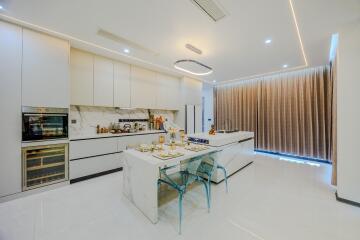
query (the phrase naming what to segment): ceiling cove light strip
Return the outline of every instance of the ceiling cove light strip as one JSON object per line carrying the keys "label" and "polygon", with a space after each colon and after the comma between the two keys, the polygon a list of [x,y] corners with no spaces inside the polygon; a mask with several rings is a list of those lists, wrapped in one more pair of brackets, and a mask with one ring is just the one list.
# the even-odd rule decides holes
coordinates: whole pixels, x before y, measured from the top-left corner
{"label": "ceiling cove light strip", "polygon": [[[51,35],[55,37],[58,37],[68,41],[73,41],[75,42],[84,44],[88,46],[92,47],[123,57],[130,59],[136,62],[144,64],[148,66],[151,66],[157,69],[162,69],[166,72],[176,74],[178,75],[179,73],[168,67],[166,67],[149,62],[133,56],[131,56],[125,53],[107,48],[94,43],[89,42],[66,34],[49,29],[20,19],[3,14],[0,14],[0,21],[2,18],[2,20],[28,28],[34,30],[42,32]],[[195,78],[200,81],[210,83],[207,81],[194,77]]]}
{"label": "ceiling cove light strip", "polygon": [[[175,68],[182,71],[195,75],[200,76],[208,75],[212,73],[213,71],[214,70],[210,67],[195,60],[187,59],[185,60],[179,60],[174,63],[174,68]],[[208,70],[205,72],[194,72],[179,66],[177,65],[181,63],[185,63],[187,62],[194,63]]]}
{"label": "ceiling cove light strip", "polygon": [[244,80],[252,80],[268,75],[291,71],[298,70],[308,67],[308,63],[303,44],[296,16],[292,0],[289,0],[289,3],[294,21],[300,45],[305,64],[304,65],[288,68],[285,69],[287,70],[279,70],[265,73],[252,75],[230,80],[221,81],[217,83],[214,84],[216,85],[220,85],[225,84],[232,83]]}
{"label": "ceiling cove light strip", "polygon": [[301,48],[301,49],[305,63],[305,66],[308,66],[308,64],[304,48],[300,32],[296,16],[292,1],[293,0],[289,0],[290,5],[296,29],[300,44]]}

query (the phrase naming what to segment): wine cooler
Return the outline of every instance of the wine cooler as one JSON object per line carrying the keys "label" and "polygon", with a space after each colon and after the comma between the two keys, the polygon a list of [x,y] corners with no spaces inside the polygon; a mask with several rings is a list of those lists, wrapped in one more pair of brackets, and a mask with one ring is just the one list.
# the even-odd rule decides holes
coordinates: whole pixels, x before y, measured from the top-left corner
{"label": "wine cooler", "polygon": [[26,147],[22,149],[23,169],[23,191],[28,190],[68,180],[68,144],[54,144],[50,145],[30,147]]}

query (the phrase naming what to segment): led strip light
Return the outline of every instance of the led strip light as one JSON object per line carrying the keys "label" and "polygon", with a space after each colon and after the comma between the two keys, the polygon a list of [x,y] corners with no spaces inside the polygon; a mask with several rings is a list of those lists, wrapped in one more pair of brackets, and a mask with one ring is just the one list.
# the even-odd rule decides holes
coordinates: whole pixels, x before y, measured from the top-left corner
{"label": "led strip light", "polygon": [[[301,50],[304,60],[305,64],[300,66],[289,68],[286,69],[286,72],[302,69],[308,67],[308,63],[303,44],[302,39],[299,28],[292,0],[289,0],[289,3],[291,11],[295,26],[300,45]],[[284,72],[284,70],[279,70],[277,71],[270,72],[259,74],[253,75],[235,79],[222,81],[218,83],[216,83],[216,85],[220,85],[239,81],[244,80],[251,80],[264,76],[279,73]]]}
{"label": "led strip light", "polygon": [[[199,62],[194,60],[189,59],[187,60],[179,60],[174,63],[174,68],[175,68],[182,71],[195,75],[200,76],[208,75],[212,73],[213,72],[212,68],[203,64]],[[177,66],[177,64],[181,63],[185,63],[183,62],[189,62],[197,64],[206,69],[208,70],[205,72],[200,73],[191,71],[187,69]]]}
{"label": "led strip light", "polygon": [[[40,31],[56,36],[60,37],[69,41],[71,40],[82,43],[86,45],[94,47],[111,53],[140,62],[144,64],[152,66],[159,69],[163,69],[169,72],[173,72],[173,70],[169,68],[142,60],[142,59],[127,55],[117,51],[86,41],[77,38],[69,35],[65,34],[43,27],[12,17],[0,13],[1,18],[13,23],[17,24]],[[289,71],[304,68],[308,66],[307,58],[305,52],[297,20],[292,0],[289,0],[289,2],[292,14],[300,44],[302,54],[306,65],[290,68],[285,71]],[[236,79],[223,81],[219,83],[217,83],[218,85],[242,80],[247,79],[252,79],[263,76],[277,73],[284,72],[284,70],[277,71],[260,74],[245,77]],[[182,71],[190,74],[199,76],[211,74],[213,69],[208,73],[197,74],[190,71],[174,65],[175,68]],[[201,81],[211,83],[202,79],[201,79],[196,79]]]}
{"label": "led strip light", "polygon": [[[143,64],[148,66],[152,66],[155,69],[162,69],[166,72],[170,74],[171,73],[177,76],[180,74],[171,68],[149,62],[139,58],[122,53],[122,52],[107,48],[94,43],[79,39],[70,35],[55,31],[26,21],[13,17],[4,14],[0,14],[0,21],[1,19],[10,23],[16,24],[26,28],[41,32],[66,40],[70,42],[71,41],[79,43],[110,53],[129,59],[135,62]],[[197,77],[187,75],[187,77],[191,77],[197,80],[204,82],[209,82],[202,79],[196,78]],[[181,76],[184,77],[184,75]]]}

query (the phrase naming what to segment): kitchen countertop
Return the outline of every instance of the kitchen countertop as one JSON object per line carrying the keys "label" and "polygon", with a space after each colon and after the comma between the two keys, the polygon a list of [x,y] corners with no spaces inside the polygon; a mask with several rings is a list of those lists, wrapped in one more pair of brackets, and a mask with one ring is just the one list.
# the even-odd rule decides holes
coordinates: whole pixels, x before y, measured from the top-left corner
{"label": "kitchen countertop", "polygon": [[243,131],[237,131],[239,132],[227,133],[216,133],[215,135],[211,135],[207,133],[201,133],[189,134],[188,137],[209,140],[209,145],[212,146],[221,146],[248,139],[255,137],[253,132]]}
{"label": "kitchen countertop", "polygon": [[116,133],[118,134],[107,133],[95,134],[97,133],[92,134],[82,135],[70,136],[70,141],[84,140],[91,139],[105,138],[116,137],[121,137],[139,135],[155,134],[162,133],[167,133],[163,130],[145,130],[147,131],[142,131],[131,133]]}

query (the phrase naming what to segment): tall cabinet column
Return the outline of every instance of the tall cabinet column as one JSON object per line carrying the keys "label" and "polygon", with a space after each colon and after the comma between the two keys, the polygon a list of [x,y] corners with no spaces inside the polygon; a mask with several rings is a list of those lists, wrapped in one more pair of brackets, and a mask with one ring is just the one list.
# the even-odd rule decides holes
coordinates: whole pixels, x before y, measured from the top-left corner
{"label": "tall cabinet column", "polygon": [[1,115],[0,120],[0,197],[6,196],[16,193],[21,192],[21,72],[22,50],[22,29],[17,26],[0,21],[0,96],[0,111]]}

